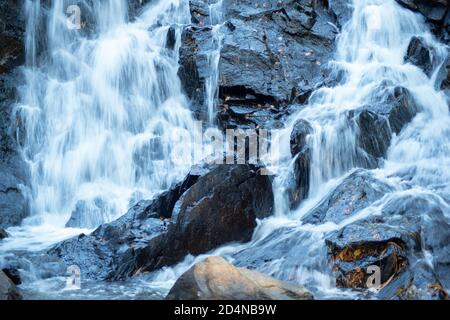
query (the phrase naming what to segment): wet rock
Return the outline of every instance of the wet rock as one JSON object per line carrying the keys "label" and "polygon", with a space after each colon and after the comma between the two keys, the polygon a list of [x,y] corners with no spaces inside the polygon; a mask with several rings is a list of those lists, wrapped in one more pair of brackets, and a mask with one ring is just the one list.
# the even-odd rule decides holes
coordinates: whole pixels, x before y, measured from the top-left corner
{"label": "wet rock", "polygon": [[105,222],[109,213],[109,209],[106,202],[100,198],[97,198],[91,201],[87,200],[82,200],[78,201],[72,214],[69,220],[66,224],[66,227],[71,228],[79,228],[92,229],[97,227]]}
{"label": "wet rock", "polygon": [[[322,82],[329,74],[323,67],[332,56],[337,28],[337,17],[323,2],[311,1],[266,1],[262,2],[229,0],[223,3],[224,24],[221,28],[222,42],[219,66],[219,119],[223,128],[240,124],[243,120],[233,111],[233,107],[254,109],[249,114],[250,121],[243,121],[244,126],[257,126],[269,121],[284,111],[289,103],[304,103],[318,83]],[[208,57],[213,49],[212,32],[208,6],[197,1],[191,1],[192,20],[195,25],[186,29],[183,35],[180,53],[180,78],[198,116],[205,112],[205,81],[210,75]],[[266,111],[261,114],[256,114],[257,110]]]}
{"label": "wet rock", "polygon": [[429,77],[431,76],[435,66],[435,57],[436,53],[435,53],[433,48],[427,45],[424,39],[420,37],[413,37],[408,47],[407,52],[405,58],[405,62],[410,63],[418,67],[423,70],[425,74]]}
{"label": "wet rock", "polygon": [[220,257],[210,257],[195,265],[180,277],[170,291],[166,299],[171,300],[310,300],[314,299],[313,295],[306,289],[301,286],[285,283],[257,272],[242,268],[237,268]]}
{"label": "wet rock", "polygon": [[412,10],[417,11],[424,15],[427,19],[436,22],[440,22],[444,20],[448,11],[449,7],[449,2],[446,0],[397,0],[400,4]]}
{"label": "wet rock", "polygon": [[184,192],[191,187],[206,170],[199,167],[193,169],[187,177],[181,182],[152,200],[143,200],[134,205],[127,213],[117,220],[100,226],[90,235],[81,235],[59,243],[48,251],[49,255],[60,258],[67,266],[76,265],[80,267],[85,277],[95,279],[105,279],[122,264],[122,259],[127,258],[129,254],[137,248],[145,246],[151,240],[162,233],[167,231],[168,221],[165,219],[170,219],[175,204]]}
{"label": "wet rock", "polygon": [[391,142],[392,134],[399,134],[404,127],[412,120],[419,111],[419,109],[411,93],[406,89],[402,87],[391,88],[381,86],[372,98],[373,104],[369,106],[365,106],[359,109],[349,112],[349,118],[355,120],[358,130],[357,144],[368,155],[376,159],[384,157]]}
{"label": "wet rock", "polygon": [[21,295],[12,281],[12,280],[7,277],[4,272],[0,270],[0,301],[3,300],[22,300],[22,296]]}
{"label": "wet rock", "polygon": [[245,165],[223,165],[204,168],[195,168],[183,182],[151,201],[141,201],[118,220],[101,226],[90,235],[81,235],[58,244],[48,252],[52,256],[60,257],[66,265],[79,265],[86,278],[101,279],[118,279],[180,262],[187,254],[197,254],[204,253],[228,242],[249,240],[256,225],[256,218],[263,218],[272,213],[273,199],[271,183],[269,177],[258,174],[258,168]]}
{"label": "wet rock", "polygon": [[351,174],[331,192],[312,210],[302,219],[303,223],[318,224],[322,224],[328,222],[332,222],[338,224],[344,220],[358,213],[363,209],[368,207],[388,193],[394,191],[392,187],[376,178],[370,171],[359,169]]}
{"label": "wet rock", "polygon": [[309,193],[310,175],[310,148],[307,144],[307,137],[313,132],[313,128],[311,126],[306,120],[300,119],[294,125],[290,138],[290,147],[292,156],[295,158],[294,163],[293,171],[290,177],[291,181],[287,190],[291,209],[297,208],[302,200],[306,199]]}
{"label": "wet rock", "polygon": [[9,72],[11,69],[24,63],[25,56],[24,51],[24,40],[25,24],[21,1],[3,0],[0,3],[2,10],[0,14],[0,42],[2,45],[0,48],[0,74]]}
{"label": "wet rock", "polygon": [[450,39],[450,15],[449,4],[448,0],[397,0],[398,3],[407,8],[416,12],[421,13],[429,24],[433,33],[439,37],[443,40],[448,42]]}
{"label": "wet rock", "polygon": [[446,293],[443,288],[447,286],[445,276],[438,273],[449,266],[439,269],[438,262],[433,258],[433,264],[431,268],[423,250],[431,251],[433,255],[442,259],[442,267],[447,263],[444,255],[448,254],[448,232],[440,233],[436,232],[437,228],[448,228],[449,222],[439,205],[439,200],[421,194],[413,196],[409,195],[394,197],[383,206],[379,215],[371,215],[367,218],[350,224],[337,231],[333,232],[326,237],[326,242],[334,265],[333,268],[338,286],[363,289],[370,287],[369,276],[374,273],[370,271],[369,266],[378,267],[380,272],[380,282],[377,286],[379,298],[404,298],[437,299],[446,297]]}
{"label": "wet rock", "polygon": [[260,175],[257,167],[246,165],[220,165],[213,167],[210,172],[200,178],[180,199],[174,210],[172,217],[172,223],[168,225],[168,231],[153,239],[144,247],[133,252],[126,263],[122,264],[115,274],[113,278],[121,278],[141,272],[152,271],[162,267],[172,265],[180,261],[188,254],[200,255],[229,242],[242,242],[249,241],[256,226],[256,218],[264,218],[272,213],[273,205],[273,198],[271,182],[269,177]]}
{"label": "wet rock", "polygon": [[5,0],[0,2],[2,10],[0,14],[0,43],[2,43],[0,50],[0,226],[5,228],[17,225],[28,215],[28,208],[26,196],[26,187],[28,180],[28,173],[27,168],[18,151],[17,141],[13,138],[16,124],[12,122],[12,115],[17,96],[17,88],[25,81],[16,67],[24,63],[24,35],[25,25],[24,18],[22,14],[22,2]]}
{"label": "wet rock", "polygon": [[13,285],[18,285],[22,284],[22,282],[19,270],[18,270],[14,268],[3,268],[2,270],[7,277],[15,284]]}
{"label": "wet rock", "polygon": [[8,234],[4,229],[0,228],[0,240],[2,240],[8,237]]}

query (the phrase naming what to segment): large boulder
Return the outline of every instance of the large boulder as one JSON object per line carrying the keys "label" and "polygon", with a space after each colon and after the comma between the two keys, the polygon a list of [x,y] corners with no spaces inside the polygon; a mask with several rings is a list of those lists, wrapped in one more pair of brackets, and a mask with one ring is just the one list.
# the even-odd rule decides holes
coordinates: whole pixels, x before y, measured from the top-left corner
{"label": "large boulder", "polygon": [[60,243],[49,251],[50,255],[59,257],[68,265],[77,264],[86,277],[97,279],[117,279],[175,264],[189,254],[199,254],[207,252],[225,243],[237,241],[249,241],[256,226],[256,219],[266,217],[272,213],[273,197],[270,177],[260,175],[258,167],[246,165],[220,165],[195,170],[180,184],[150,201],[141,201],[117,221],[101,226],[89,236],[83,235]]}
{"label": "large boulder", "polygon": [[304,287],[283,282],[267,276],[258,272],[242,268],[236,268],[221,257],[210,257],[195,265],[180,277],[170,291],[166,299],[171,300],[310,300],[314,299],[313,295]]}
{"label": "large boulder", "polygon": [[[336,277],[336,282],[338,286],[349,288],[367,289],[373,283],[368,281],[373,272],[369,267],[378,266],[380,273],[380,282],[376,288],[378,298],[419,299],[440,299],[445,298],[447,294],[443,288],[448,287],[448,250],[449,222],[443,213],[438,199],[431,198],[427,195],[418,195],[413,196],[407,195],[394,196],[384,204],[379,215],[371,215],[367,218],[348,224],[341,229],[326,236],[326,241],[333,264],[333,271]],[[433,257],[432,261],[428,261],[425,251],[430,252]],[[448,231],[436,232],[443,229]]]}
{"label": "large boulder", "polygon": [[[309,0],[297,1],[279,1],[273,0],[261,2],[234,0],[224,0],[222,7],[224,23],[219,31],[222,38],[218,70],[220,106],[219,111],[220,124],[224,127],[233,126],[259,126],[273,119],[288,105],[294,103],[304,103],[316,86],[324,81],[328,75],[328,70],[323,67],[333,54],[335,38],[338,32],[338,17],[332,10],[322,2]],[[213,48],[211,20],[207,3],[190,1],[193,25],[185,29],[182,38],[182,46],[180,52],[180,69],[179,73],[182,83],[198,117],[204,120],[206,109],[205,103],[206,81],[211,75],[209,61]],[[344,19],[342,14],[339,19]]]}
{"label": "large boulder", "polygon": [[8,278],[4,272],[0,270],[0,301],[3,300],[22,300],[22,296],[21,295],[14,284],[11,279]]}
{"label": "large boulder", "polygon": [[248,165],[220,165],[214,167],[210,172],[200,178],[180,199],[176,206],[172,215],[173,222],[168,226],[168,232],[162,234],[151,241],[144,247],[135,251],[128,257],[128,261],[122,264],[115,274],[115,278],[120,278],[134,274],[138,272],[152,271],[162,267],[172,265],[180,261],[188,254],[198,255],[209,251],[230,242],[245,242],[251,239],[256,223],[256,218],[264,218],[270,215],[273,209],[273,196],[270,178],[259,173],[260,168]]}

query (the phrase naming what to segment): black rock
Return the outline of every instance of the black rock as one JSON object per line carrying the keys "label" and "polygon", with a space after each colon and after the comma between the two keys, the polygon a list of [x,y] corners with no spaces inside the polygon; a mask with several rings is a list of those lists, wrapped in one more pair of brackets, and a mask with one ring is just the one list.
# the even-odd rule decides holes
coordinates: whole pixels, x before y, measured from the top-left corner
{"label": "black rock", "polygon": [[19,270],[18,270],[14,268],[3,268],[2,270],[7,277],[16,285],[18,285],[22,284],[22,282]]}
{"label": "black rock", "polygon": [[4,229],[0,228],[0,240],[2,240],[8,237],[8,234]]}
{"label": "black rock", "polygon": [[[257,3],[253,1],[230,0],[223,3],[223,12],[225,23],[220,30],[223,37],[219,65],[219,119],[221,127],[256,126],[269,122],[282,114],[290,103],[304,103],[317,85],[324,82],[328,75],[328,70],[323,67],[333,54],[335,37],[338,31],[336,25],[340,25],[339,19],[343,22],[345,14],[336,14],[326,5],[321,2],[307,0],[301,1],[286,1],[282,2],[273,0]],[[186,28],[182,37],[182,46],[180,50],[180,78],[198,118],[203,119],[206,111],[205,98],[205,83],[211,72],[207,58],[216,47],[211,39],[212,35],[211,21],[207,4],[215,2],[190,1],[193,26]],[[257,115],[253,110],[250,116],[243,118],[231,111],[233,107],[258,109],[266,111]],[[334,6],[341,12],[345,11],[342,6]]]}
{"label": "black rock", "polygon": [[264,218],[272,213],[273,205],[273,198],[271,182],[269,177],[260,175],[259,168],[247,165],[220,165],[213,167],[210,172],[200,178],[180,199],[174,211],[172,219],[177,219],[168,226],[168,232],[155,237],[142,248],[135,250],[119,268],[114,275],[115,279],[133,275],[137,272],[153,271],[164,266],[170,266],[180,261],[188,254],[198,255],[209,251],[229,242],[249,241],[256,226],[256,218]]}
{"label": "black rock", "polygon": [[331,192],[313,209],[301,220],[305,223],[320,224],[328,222],[333,222],[337,224],[359,212],[361,210],[369,206],[381,198],[388,193],[393,191],[393,188],[375,177],[370,171],[359,169],[351,174]]}
{"label": "black rock", "polygon": [[105,279],[122,264],[122,260],[137,248],[144,246],[153,238],[167,231],[168,222],[164,219],[170,219],[175,204],[184,192],[196,182],[206,169],[195,167],[183,181],[154,199],[141,201],[132,207],[127,213],[117,220],[100,226],[89,236],[83,235],[61,242],[48,251],[49,255],[59,257],[67,266],[76,265],[80,267],[84,277],[95,279]]}
{"label": "black rock", "polygon": [[391,141],[393,133],[398,134],[415,116],[419,112],[419,108],[411,94],[408,90],[402,87],[387,87],[381,86],[372,98],[374,104],[370,106],[365,106],[359,109],[349,112],[349,117],[354,120],[357,126],[358,130],[357,142],[359,147],[368,155],[376,159],[385,157],[386,153]]}
{"label": "black rock", "polygon": [[420,37],[413,37],[410,43],[405,57],[405,61],[414,65],[418,67],[423,70],[425,74],[429,77],[431,76],[435,66],[436,54],[433,48],[427,45],[424,39]]}

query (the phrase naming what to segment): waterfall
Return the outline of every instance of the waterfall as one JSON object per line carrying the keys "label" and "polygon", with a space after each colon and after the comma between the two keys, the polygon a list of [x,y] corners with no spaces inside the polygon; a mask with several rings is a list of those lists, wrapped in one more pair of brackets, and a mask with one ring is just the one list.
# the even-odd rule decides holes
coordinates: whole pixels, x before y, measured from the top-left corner
{"label": "waterfall", "polygon": [[219,95],[219,89],[218,85],[219,79],[219,65],[222,46],[223,36],[221,29],[223,21],[223,14],[222,12],[223,0],[217,2],[209,5],[209,9],[210,23],[212,27],[211,32],[212,49],[207,58],[207,63],[209,67],[209,75],[205,81],[205,88],[206,98],[205,96],[207,111],[209,125],[213,125],[216,117],[216,106]]}
{"label": "waterfall", "polygon": [[[259,222],[250,243],[227,245],[201,256],[188,256],[181,264],[156,271],[145,280],[135,280],[127,289],[141,286],[155,288],[165,294],[178,277],[195,263],[210,255],[224,255],[239,266],[249,266],[280,279],[304,284],[320,298],[354,296],[358,293],[337,290],[324,240],[327,234],[366,217],[377,214],[388,201],[399,199],[409,192],[433,199],[450,219],[450,178],[450,116],[446,97],[436,87],[439,62],[430,77],[416,66],[406,63],[404,57],[412,36],[420,36],[434,49],[436,61],[443,63],[447,56],[447,47],[437,41],[428,29],[423,17],[401,6],[394,0],[353,0],[353,16],[343,27],[338,37],[334,60],[329,63],[333,75],[340,76],[334,85],[320,88],[313,92],[307,104],[286,120],[284,129],[276,132],[272,139],[279,147],[277,175],[274,179],[275,215]],[[27,62],[23,70],[28,83],[20,90],[20,102],[16,108],[16,122],[22,126],[17,135],[24,156],[31,169],[32,215],[21,228],[11,228],[11,239],[1,249],[23,249],[38,242],[38,249],[48,248],[48,244],[68,238],[68,232],[78,235],[81,228],[91,230],[102,223],[114,220],[140,199],[148,199],[183,178],[192,164],[189,154],[184,160],[175,150],[183,149],[183,141],[172,138],[179,128],[194,133],[195,124],[177,74],[182,27],[190,22],[189,0],[153,0],[135,21],[130,21],[126,0],[79,1],[83,25],[80,30],[68,28],[67,11],[70,0],[53,0],[50,8],[45,9],[39,0],[25,0],[27,20],[26,48]],[[369,109],[381,100],[386,86],[407,88],[419,108],[418,114],[399,133],[394,133],[385,159],[373,165],[358,146],[357,135],[361,129],[348,115],[364,106]],[[345,179],[358,167],[364,167],[392,187],[386,196],[339,223],[328,222],[315,225],[304,223],[303,219]],[[288,196],[294,164],[289,148],[290,135],[298,120],[307,120],[313,129],[306,142],[311,150],[310,160],[309,193],[297,209],[290,209]],[[208,6],[213,47],[208,58],[209,72],[205,82],[205,105],[210,126],[214,123],[218,93],[220,55],[223,37],[221,30],[223,21],[222,0]],[[74,214],[79,216],[73,231],[65,226]],[[407,187],[398,182],[406,173],[409,177]],[[105,294],[105,285],[99,285],[101,294]],[[171,36],[176,44],[169,45]]]}
{"label": "waterfall", "polygon": [[[19,138],[26,158],[31,167],[33,195],[31,224],[53,224],[64,227],[72,212],[79,210],[81,222],[77,227],[92,228],[116,218],[135,202],[167,188],[186,174],[189,169],[189,160],[185,166],[172,162],[177,143],[172,134],[178,127],[192,132],[193,120],[177,74],[182,25],[191,21],[187,1],[171,0],[155,2],[134,22],[128,22],[127,0],[81,1],[79,5],[82,24],[80,30],[68,27],[67,11],[72,2],[61,0],[53,1],[42,22],[37,21],[42,5],[39,0],[26,0],[27,22],[26,48],[27,52],[26,85],[21,91],[21,102],[16,111],[17,117],[23,123],[25,135]],[[173,48],[167,45],[170,28],[175,29],[175,44]],[[45,26],[46,38],[36,30],[41,22]],[[45,47],[39,53],[37,47]]]}

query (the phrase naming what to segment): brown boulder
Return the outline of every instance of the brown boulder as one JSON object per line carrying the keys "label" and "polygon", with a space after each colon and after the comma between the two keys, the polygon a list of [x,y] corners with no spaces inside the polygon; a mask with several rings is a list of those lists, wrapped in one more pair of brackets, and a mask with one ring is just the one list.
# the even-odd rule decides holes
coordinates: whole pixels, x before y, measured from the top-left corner
{"label": "brown boulder", "polygon": [[238,268],[229,263],[221,257],[210,257],[201,262],[196,264],[179,278],[169,293],[166,299],[171,300],[280,300],[310,300],[314,299],[313,295],[306,289],[301,286],[285,283],[260,273],[243,268]]}

